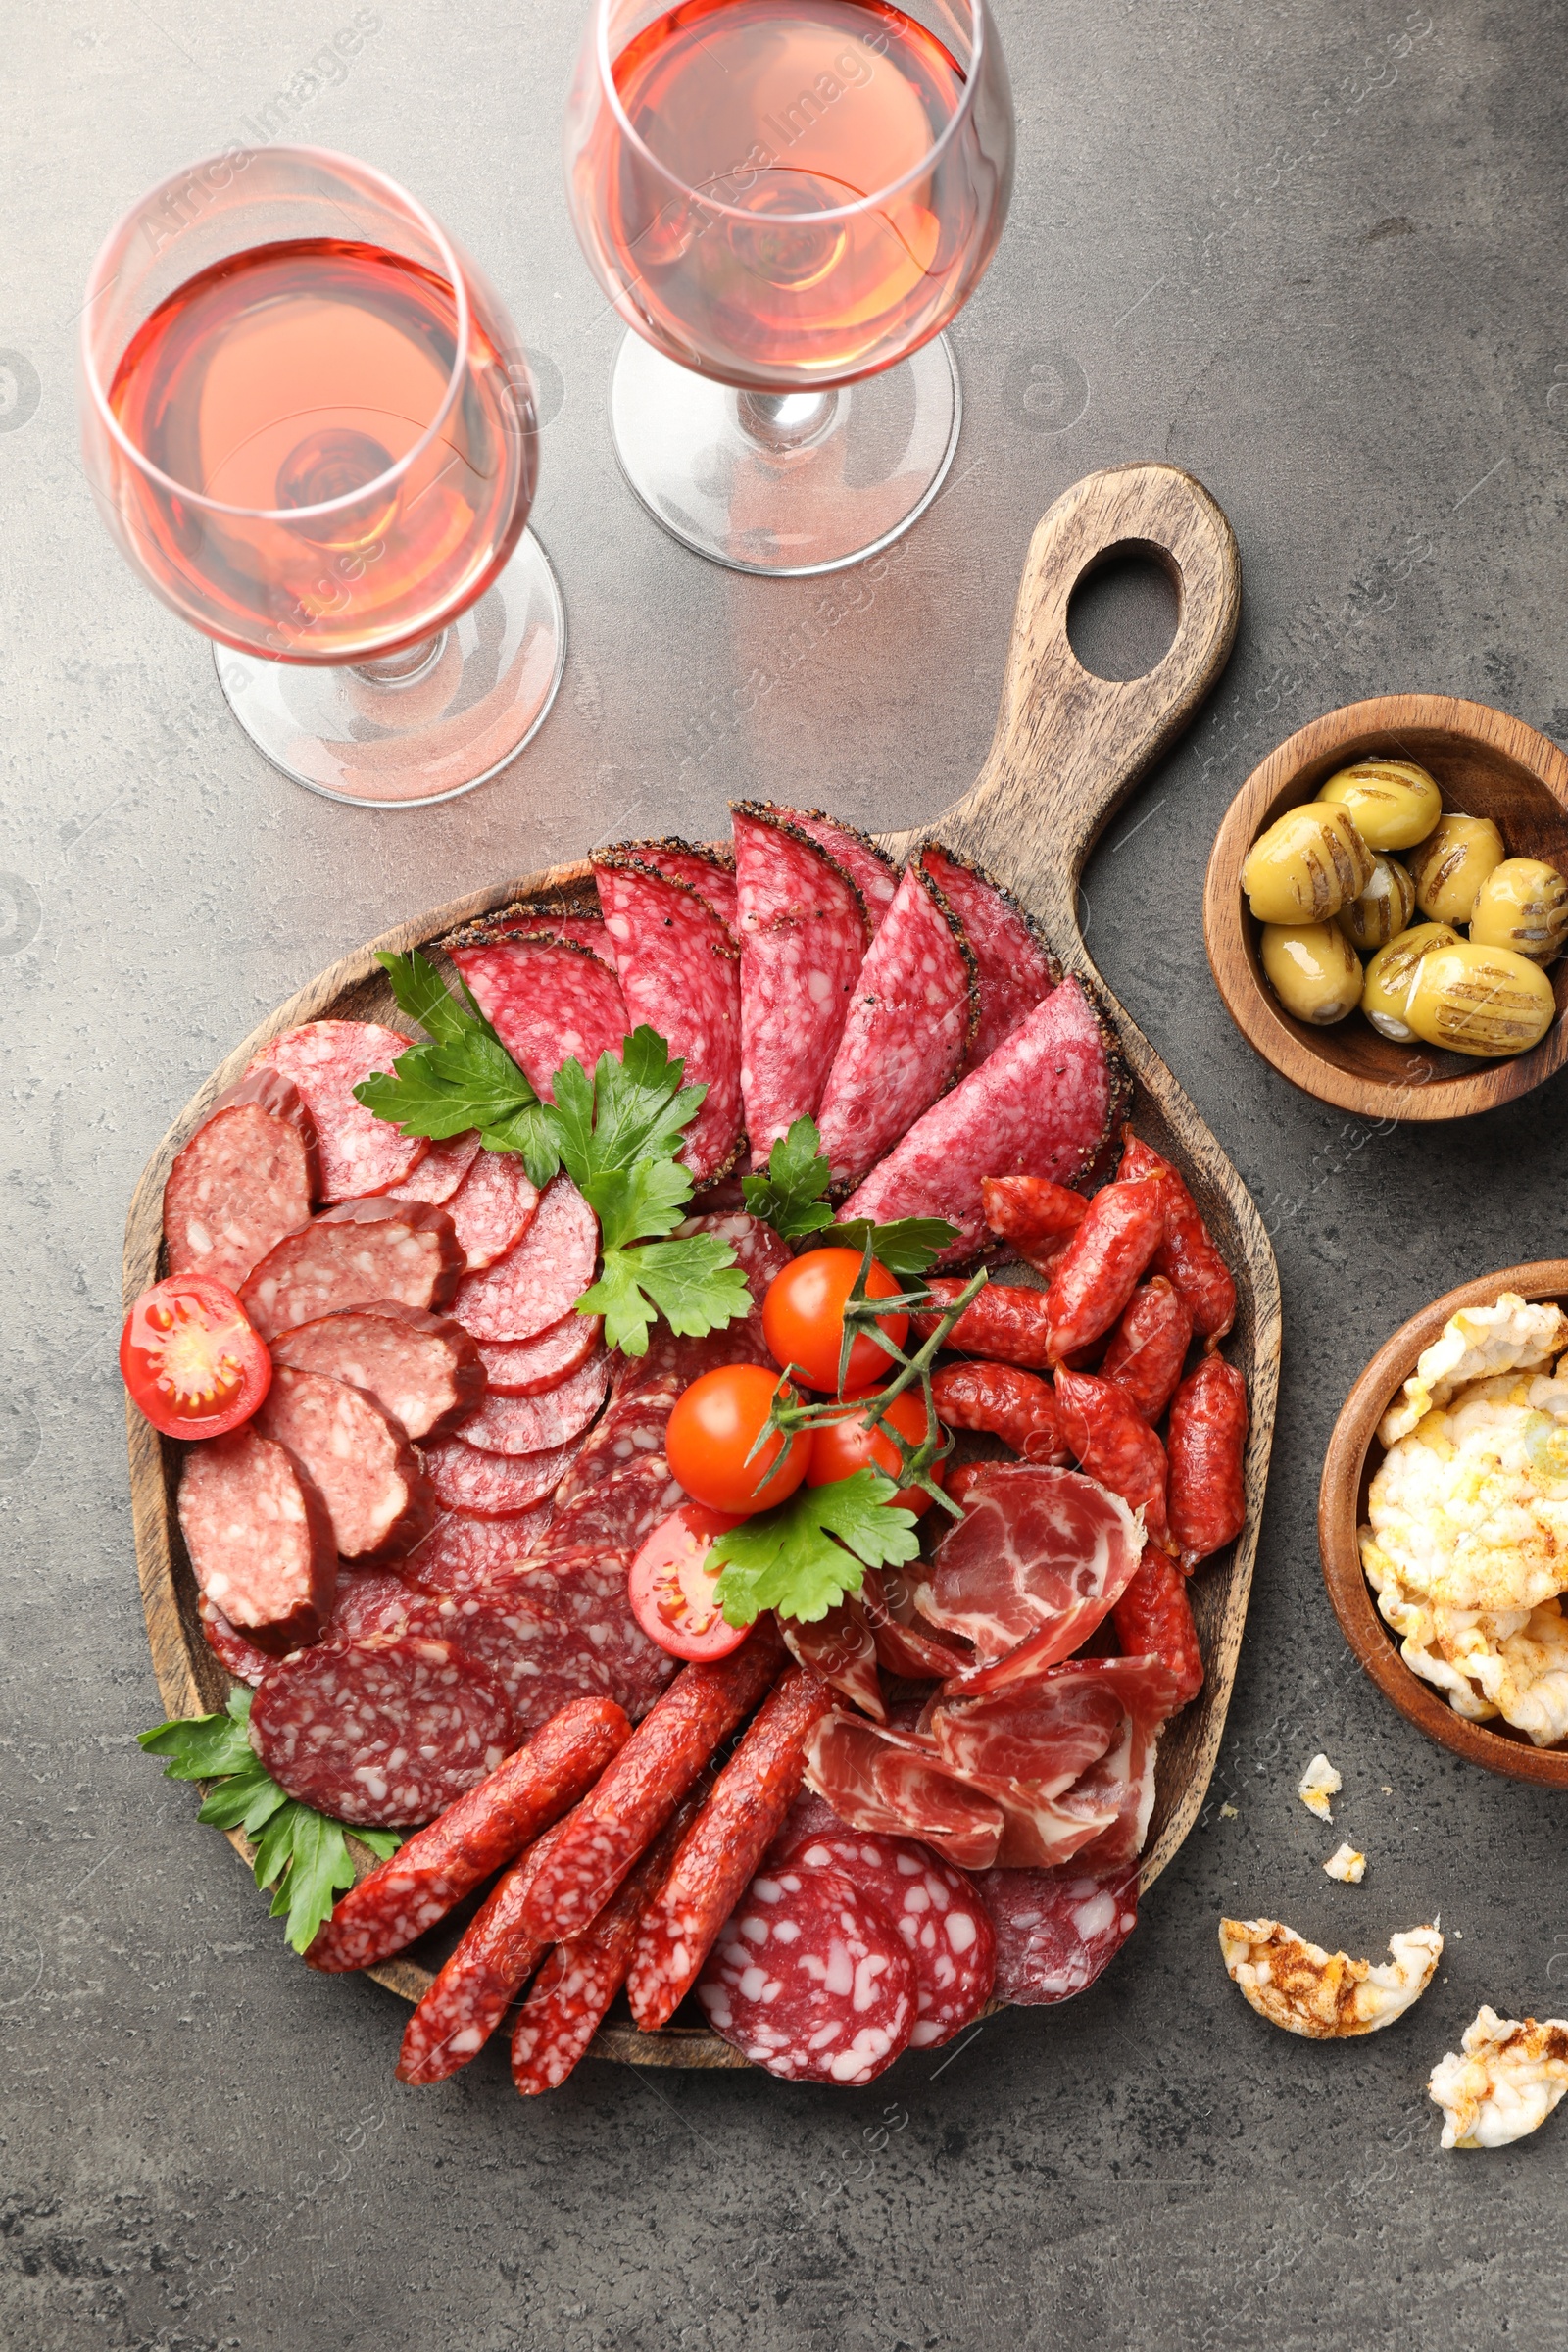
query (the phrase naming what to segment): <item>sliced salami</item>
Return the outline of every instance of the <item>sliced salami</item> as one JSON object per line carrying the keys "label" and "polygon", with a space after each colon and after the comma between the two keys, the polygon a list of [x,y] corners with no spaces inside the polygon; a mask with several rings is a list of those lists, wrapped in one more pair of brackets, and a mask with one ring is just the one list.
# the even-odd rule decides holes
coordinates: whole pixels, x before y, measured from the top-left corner
{"label": "sliced salami", "polygon": [[379,1634],[354,1641],[318,1644],[278,1662],[259,1689],[250,1719],[251,1740],[268,1772],[291,1796],[337,1820],[365,1826],[406,1826],[431,1821],[453,1801],[496,1770],[514,1742],[510,1709],[500,1682],[446,1642]]}
{"label": "sliced salami", "polygon": [[547,1188],[520,1243],[495,1265],[461,1280],[452,1300],[454,1314],[478,1341],[514,1341],[533,1339],[563,1318],[592,1282],[600,1244],[597,1219],[568,1177],[561,1172]]}
{"label": "sliced salami", "polygon": [[198,1593],[197,1609],[204,1636],[210,1647],[229,1674],[254,1688],[276,1660],[241,1633],[205,1593]]}
{"label": "sliced salami", "polygon": [[656,1463],[660,1479],[668,1478],[662,1447],[673,1399],[662,1391],[645,1394],[640,1390],[628,1395],[616,1395],[609,1411],[585,1439],[557,1498],[558,1512],[575,1503],[578,1498],[639,1465]]}
{"label": "sliced salami", "polygon": [[342,1568],[324,1639],[330,1642],[357,1640],[372,1635],[396,1634],[409,1629],[410,1611],[418,1594],[398,1573],[385,1568]]}
{"label": "sliced salami", "polygon": [[498,1519],[525,1511],[555,1493],[574,1455],[575,1443],[536,1453],[512,1458],[477,1450],[456,1435],[425,1450],[425,1464],[436,1498],[446,1509]]}
{"label": "sliced salami", "polygon": [[497,1517],[483,1517],[463,1510],[444,1512],[426,1538],[399,1564],[403,1573],[423,1591],[461,1592],[482,1589],[494,1575],[528,1557],[550,1524],[552,1507],[548,1500],[529,1509]]}
{"label": "sliced salami", "polygon": [[165,1187],[163,1214],[169,1273],[209,1275],[238,1292],[254,1267],[284,1236],[310,1224],[313,1184],[311,1157],[299,1127],[253,1102],[235,1103],[213,1114],[177,1154]]}
{"label": "sliced salami", "polygon": [[318,1214],[305,1229],[284,1237],[256,1267],[239,1294],[251,1321],[265,1339],[345,1309],[386,1300],[429,1311],[444,1306],[454,1296],[461,1261],[451,1218],[443,1207],[376,1199],[345,1201]]}
{"label": "sliced salami", "polygon": [[536,1934],[518,1928],[519,1911],[538,1870],[565,1827],[560,1823],[536,1839],[504,1874],[418,2002],[404,2033],[396,2074],[402,2082],[424,2086],[447,2079],[482,2049],[544,1953],[545,1943]]}
{"label": "sliced salami", "polygon": [[791,1846],[779,1867],[836,1870],[862,1894],[873,1898],[898,1929],[915,1975],[916,2018],[910,2036],[910,2047],[938,2047],[977,2018],[991,1997],[996,1971],[996,1936],[974,1880],[913,1839],[841,1830],[836,1833],[818,1833]]}
{"label": "sliced salami", "polygon": [[1071,1998],[1088,1987],[1102,1972],[1136,1926],[1139,1871],[1137,1860],[1098,1867],[1072,1862],[1055,1869],[992,1869],[980,1875],[976,1883],[996,1933],[996,1996],[1014,2005],[1050,2004]]}
{"label": "sliced salami", "polygon": [[615,856],[633,858],[661,874],[695,889],[717,913],[733,937],[737,918],[737,889],[733,852],[726,848],[699,848],[675,837],[660,840],[615,844]]}
{"label": "sliced salami", "polygon": [[540,1195],[529,1179],[521,1158],[514,1153],[483,1151],[448,1202],[466,1274],[478,1273],[508,1254],[522,1240],[537,1211]]}
{"label": "sliced salami", "polygon": [[958,1228],[960,1237],[938,1262],[955,1263],[973,1255],[986,1234],[982,1182],[987,1175],[1033,1173],[1066,1183],[1093,1164],[1122,1108],[1126,1083],[1123,1066],[1081,981],[1073,974],[1049,996],[993,1053],[923,1115],[851,1198],[843,1213],[885,1223],[911,1216],[942,1216]]}
{"label": "sliced salami", "polygon": [[710,2026],[758,2065],[781,2079],[859,2085],[874,2080],[908,2046],[917,2017],[914,1968],[897,1928],[880,1907],[836,1871],[804,1869],[788,1864],[754,1879],[716,1944],[696,1988]]}
{"label": "sliced salami", "polygon": [[565,1619],[542,1604],[542,1596],[529,1590],[522,1579],[512,1579],[477,1593],[417,1595],[409,1601],[406,1631],[447,1641],[494,1674],[506,1691],[517,1739],[528,1738],[571,1700],[582,1695],[614,1695],[609,1667],[587,1638]]}
{"label": "sliced salami", "polygon": [[300,1463],[282,1446],[247,1426],[188,1449],[182,1463],[177,1508],[180,1527],[199,1591],[255,1645],[275,1655],[318,1639],[332,1606],[337,1558],[326,1502]]}
{"label": "sliced salami", "polygon": [[733,810],[741,962],[742,1091],[745,1120],[753,1160],[759,1165],[797,1117],[815,1115],[869,937],[864,901],[845,869],[782,812],[760,804],[738,804]]}
{"label": "sliced salami", "polygon": [[490,1396],[464,1427],[464,1443],[482,1450],[508,1456],[533,1453],[564,1445],[582,1434],[600,1409],[610,1386],[610,1371],[608,1357],[600,1352],[552,1389],[533,1396]]}
{"label": "sliced salami", "polygon": [[724,1174],[736,1158],[742,1125],[739,953],[728,925],[694,888],[619,853],[596,857],[593,865],[609,933],[614,942],[619,979],[630,1027],[645,1023],[666,1040],[671,1056],[683,1061],[687,1085],[703,1084],[709,1091],[686,1134],[679,1157],[697,1183]]}
{"label": "sliced salami", "polygon": [[416,1451],[399,1425],[366,1392],[326,1375],[279,1364],[254,1424],[260,1435],[285,1446],[305,1467],[326,1502],[339,1558],[396,1557],[411,1548],[428,1530],[434,1515],[434,1496]]}
{"label": "sliced salami", "polygon": [[390,1071],[396,1058],[416,1042],[409,1036],[375,1023],[321,1019],[286,1032],[264,1049],[257,1061],[281,1072],[294,1083],[310,1109],[318,1137],[322,1195],[330,1202],[385,1193],[411,1174],[429,1149],[425,1139],[407,1137],[357,1102],[353,1089],[373,1073]]}
{"label": "sliced salami", "polygon": [[929,841],[918,851],[918,864],[939,886],[960,919],[976,961],[979,1004],[977,1028],[969,1052],[970,1066],[978,1066],[1060,983],[1063,973],[1029,916],[1005,889],[981,868]]}
{"label": "sliced salami", "polygon": [[451,949],[452,960],[508,1050],[542,1099],[553,1100],[553,1074],[570,1057],[592,1073],[602,1053],[618,1054],[629,1025],[620,987],[613,972],[589,949],[558,936],[524,935],[495,945]]}
{"label": "sliced salami", "polygon": [[591,883],[565,895],[559,905],[543,899],[522,900],[465,926],[439,943],[450,956],[454,950],[492,945],[505,940],[544,937],[567,941],[588,951],[613,971],[614,957]]}
{"label": "sliced salami", "polygon": [[860,968],[817,1114],[822,1154],[829,1160],[834,1183],[849,1184],[866,1173],[954,1081],[969,1052],[979,1014],[974,956],[956,914],[935,883],[917,864],[906,867],[892,904]]}
{"label": "sliced salami", "polygon": [[808,1786],[803,1786],[764,1859],[763,1868],[767,1869],[794,1852],[797,1846],[817,1837],[843,1834],[848,1828],[829,1804]]}
{"label": "sliced salami", "polygon": [[481,1149],[478,1131],[470,1130],[449,1139],[431,1142],[425,1156],[406,1179],[391,1189],[388,1197],[441,1205],[449,1201],[466,1177]]}
{"label": "sliced salami", "polygon": [[478,1346],[456,1320],[384,1300],[297,1326],[274,1337],[271,1349],[274,1364],[328,1374],[368,1394],[415,1440],[441,1436],[470,1415],[484,1394],[485,1378]]}
{"label": "sliced salami", "polygon": [[606,1667],[612,1694],[632,1720],[641,1720],[678,1672],[680,1662],[644,1634],[627,1601],[627,1579],[632,1553],[598,1547],[524,1561],[495,1578],[485,1592],[502,1597],[515,1587],[529,1604],[543,1606],[569,1624]]}
{"label": "sliced salami", "polygon": [[235,1084],[223,1092],[214,1103],[209,1117],[235,1106],[253,1104],[295,1127],[300,1134],[308,1155],[313,1200],[320,1195],[319,1141],[314,1114],[297,1085],[280,1070],[262,1063],[253,1065]]}
{"label": "sliced salami", "polygon": [[559,1494],[551,1526],[538,1550],[547,1559],[587,1547],[634,1553],[654,1531],[686,1498],[662,1453],[645,1457],[563,1501]]}
{"label": "sliced salami", "polygon": [[864,905],[870,934],[873,938],[894,900],[900,876],[892,861],[870,837],[854,827],[833,820],[820,810],[778,810],[828,854],[858,888]]}
{"label": "sliced salami", "polygon": [[577,1370],[597,1350],[602,1338],[603,1318],[576,1314],[573,1310],[528,1342],[486,1342],[479,1347],[489,1390],[494,1395],[527,1396],[549,1390]]}

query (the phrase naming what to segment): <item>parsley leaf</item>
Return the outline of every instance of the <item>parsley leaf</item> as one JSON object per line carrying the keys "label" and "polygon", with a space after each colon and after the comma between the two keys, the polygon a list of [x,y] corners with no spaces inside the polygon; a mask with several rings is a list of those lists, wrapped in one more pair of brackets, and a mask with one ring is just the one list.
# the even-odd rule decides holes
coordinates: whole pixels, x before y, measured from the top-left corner
{"label": "parsley leaf", "polygon": [[556,1102],[550,1118],[562,1157],[573,1181],[584,1193],[593,1177],[606,1171],[624,1169],[645,1158],[672,1158],[688,1126],[706,1100],[707,1085],[683,1086],[684,1062],[670,1057],[666,1042],[644,1023],[624,1039],[620,1056],[603,1054],[591,1080],[575,1058],[564,1063],[551,1082]]}
{"label": "parsley leaf", "polygon": [[599,1217],[605,1250],[619,1250],[630,1242],[666,1235],[682,1220],[693,1190],[688,1174],[676,1161],[642,1159],[627,1169],[613,1169],[587,1177],[579,1188]]}
{"label": "parsley leaf", "polygon": [[765,1173],[747,1176],[740,1179],[746,1207],[752,1214],[769,1223],[782,1238],[794,1240],[833,1224],[833,1211],[822,1198],[830,1182],[830,1166],[819,1151],[819,1130],[809,1117],[801,1117],[772,1145]]}
{"label": "parsley leaf", "polygon": [[864,1566],[898,1565],[916,1557],[919,1548],[914,1514],[890,1506],[897,1491],[891,1478],[864,1468],[844,1479],[814,1488],[802,1487],[778,1508],[750,1518],[718,1538],[708,1555],[708,1567],[723,1564],[715,1589],[727,1625],[748,1626],[766,1608],[808,1622],[820,1619],[848,1593],[860,1590]]}
{"label": "parsley leaf", "polygon": [[752,1307],[751,1293],[729,1244],[716,1235],[706,1234],[625,1248],[606,1248],[599,1281],[577,1300],[577,1312],[604,1315],[606,1342],[632,1356],[647,1352],[649,1329],[661,1312],[676,1335],[700,1337],[746,1315]]}
{"label": "parsley leaf", "polygon": [[275,1886],[271,1915],[287,1917],[288,1941],[302,1954],[332,1912],[336,1893],[354,1884],[356,1872],[348,1842],[350,1836],[384,1860],[403,1842],[397,1831],[348,1828],[292,1798],[271,1779],[250,1745],[248,1723],[253,1693],[236,1686],[222,1714],[172,1720],[137,1736],[141,1747],[166,1759],[165,1778],[214,1782],[197,1819],[226,1830],[240,1828],[256,1844],[254,1875],[259,1887]]}
{"label": "parsley leaf", "polygon": [[908,1218],[879,1225],[861,1218],[835,1225],[824,1237],[824,1246],[840,1246],[862,1250],[869,1239],[874,1258],[894,1275],[923,1277],[943,1250],[958,1238],[958,1228],[939,1218]]}
{"label": "parsley leaf", "polygon": [[354,1088],[356,1101],[406,1134],[440,1140],[476,1128],[486,1149],[515,1152],[524,1158],[531,1181],[542,1189],[560,1168],[559,1151],[535,1091],[463,983],[463,1001],[452,995],[429,960],[416,950],[405,956],[380,955],[400,1010],[425,1028],[432,1042],[412,1048],[396,1058],[391,1073],[375,1072]]}

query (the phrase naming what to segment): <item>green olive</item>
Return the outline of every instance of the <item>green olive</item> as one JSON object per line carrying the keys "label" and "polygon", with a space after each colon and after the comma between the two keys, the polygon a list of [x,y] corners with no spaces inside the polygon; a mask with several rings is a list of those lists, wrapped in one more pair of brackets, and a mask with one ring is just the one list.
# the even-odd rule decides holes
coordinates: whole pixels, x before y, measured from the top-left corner
{"label": "green olive", "polygon": [[1381,852],[1374,854],[1374,876],[1359,897],[1343,906],[1336,919],[1350,944],[1362,954],[1370,953],[1389,943],[1409,925],[1415,910],[1415,886],[1404,865]]}
{"label": "green olive", "polygon": [[1429,835],[1441,816],[1441,795],[1435,780],[1425,768],[1411,761],[1372,757],[1359,760],[1332,776],[1319,792],[1319,801],[1345,807],[1369,847],[1383,851],[1411,848]]}
{"label": "green olive", "polygon": [[1483,882],[1474,904],[1470,924],[1470,940],[1483,946],[1507,948],[1543,966],[1555,959],[1568,936],[1568,882],[1557,868],[1536,858],[1511,858],[1496,865]]}
{"label": "green olive", "polygon": [[1359,959],[1342,931],[1333,923],[1293,926],[1269,924],[1262,931],[1261,956],[1264,971],[1285,1008],[1301,1021],[1325,1027],[1344,1019],[1355,1006],[1361,996],[1362,972]]}
{"label": "green olive", "polygon": [[1507,856],[1501,835],[1493,820],[1452,812],[1446,814],[1408,861],[1420,910],[1431,919],[1455,924],[1468,923],[1482,884]]}
{"label": "green olive", "polygon": [[1365,968],[1361,1008],[1369,1022],[1383,1037],[1398,1042],[1411,1042],[1415,1034],[1406,1017],[1407,1001],[1423,957],[1433,950],[1460,944],[1458,933],[1448,924],[1428,921],[1403,932],[1373,956]]}
{"label": "green olive", "polygon": [[1325,922],[1368,887],[1373,871],[1372,856],[1346,811],[1314,802],[1291,808],[1260,836],[1251,848],[1243,870],[1242,885],[1256,919],[1265,924],[1298,925]]}
{"label": "green olive", "polygon": [[1507,949],[1461,942],[1433,950],[1422,958],[1406,1005],[1406,1017],[1416,1036],[1428,1044],[1476,1056],[1512,1055],[1538,1045],[1556,1013],[1552,985],[1539,965]]}

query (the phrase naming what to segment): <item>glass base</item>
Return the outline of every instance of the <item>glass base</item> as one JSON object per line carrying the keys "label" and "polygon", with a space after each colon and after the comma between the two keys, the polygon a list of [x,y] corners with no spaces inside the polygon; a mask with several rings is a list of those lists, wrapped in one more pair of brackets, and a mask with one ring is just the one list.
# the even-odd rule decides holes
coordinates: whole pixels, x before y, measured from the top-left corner
{"label": "glass base", "polygon": [[949,469],[957,444],[963,407],[956,362],[946,336],[938,336],[895,368],[839,390],[764,395],[740,391],[682,368],[629,330],[615,358],[611,384],[611,425],[617,458],[633,490],[663,528],[700,555],[739,571],[775,576],[812,576],[857,564],[895,541],[931,505]]}
{"label": "glass base", "polygon": [[454,798],[492,778],[523,749],[550,710],[564,667],[567,632],[563,600],[548,560],[533,531],[525,531],[504,570],[474,605],[431,639],[393,656],[350,665],[314,667],[256,659],[220,645],[214,647],[220,683],[240,725],[271,764],[295,782],[334,800],[374,807],[420,807]]}

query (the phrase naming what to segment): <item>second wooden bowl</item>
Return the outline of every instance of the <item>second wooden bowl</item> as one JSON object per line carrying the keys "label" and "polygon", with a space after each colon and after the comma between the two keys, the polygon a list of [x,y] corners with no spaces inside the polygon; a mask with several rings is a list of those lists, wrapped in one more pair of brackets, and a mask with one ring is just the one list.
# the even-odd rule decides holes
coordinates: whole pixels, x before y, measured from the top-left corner
{"label": "second wooden bowl", "polygon": [[1397,1709],[1428,1736],[1474,1764],[1514,1777],[1568,1789],[1568,1747],[1536,1748],[1525,1735],[1499,1722],[1474,1723],[1455,1713],[1439,1690],[1414,1673],[1401,1659],[1397,1638],[1382,1618],[1361,1565],[1356,1531],[1365,1523],[1369,1484],[1384,1455],[1376,1435],[1379,1422],[1425,1348],[1436,1341],[1448,1319],[1460,1309],[1492,1304],[1503,1291],[1516,1293],[1528,1300],[1552,1299],[1568,1308],[1568,1258],[1516,1265],[1472,1281],[1443,1296],[1394,1334],[1355,1383],[1337,1421],[1327,1452],[1320,1491],[1318,1532],[1324,1578],[1340,1625],[1364,1669]]}
{"label": "second wooden bowl", "polygon": [[1233,1019],[1255,1050],[1288,1079],[1316,1098],[1364,1117],[1437,1122],[1485,1111],[1532,1091],[1568,1061],[1568,957],[1552,973],[1559,1015],[1538,1048],[1513,1059],[1490,1061],[1380,1037],[1357,1012],[1330,1028],[1316,1028],[1288,1014],[1263,975],[1259,954],[1261,932],[1241,890],[1241,871],[1254,840],[1290,808],[1314,798],[1330,774],[1363,757],[1383,755],[1415,760],[1429,769],[1441,787],[1445,808],[1494,819],[1511,855],[1543,858],[1568,875],[1568,759],[1556,745],[1520,721],[1486,706],[1429,694],[1379,697],[1344,707],[1302,727],[1268,756],[1244,785],[1219,827],[1207,870],[1204,898],[1205,943],[1215,982]]}

